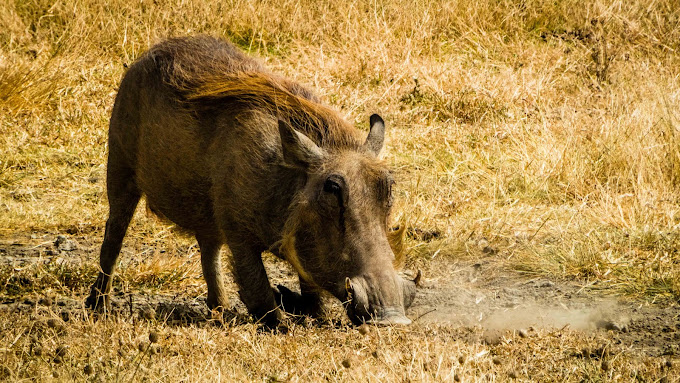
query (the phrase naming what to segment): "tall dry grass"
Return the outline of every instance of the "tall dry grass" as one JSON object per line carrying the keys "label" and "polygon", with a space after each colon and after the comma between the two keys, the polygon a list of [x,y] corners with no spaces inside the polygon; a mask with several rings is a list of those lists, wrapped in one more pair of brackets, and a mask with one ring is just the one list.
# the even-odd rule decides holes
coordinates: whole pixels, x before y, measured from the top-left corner
{"label": "tall dry grass", "polygon": [[[427,266],[431,259],[492,258],[526,274],[575,279],[584,286],[656,301],[680,300],[680,75],[680,7],[675,0],[596,0],[366,1],[235,0],[195,1],[173,0],[0,0],[0,239],[6,242],[33,233],[69,233],[90,239],[91,258],[71,266],[48,262],[23,269],[0,268],[0,297],[22,297],[32,290],[80,298],[92,281],[98,246],[107,212],[104,182],[107,123],[119,80],[130,63],[152,44],[166,37],[204,33],[227,38],[272,68],[317,90],[325,100],[361,128],[368,129],[368,115],[379,111],[388,123],[387,158],[398,173],[395,222],[408,223],[409,267]],[[616,354],[604,361],[579,351],[609,346],[604,336],[540,329],[535,339],[510,335],[497,346],[461,341],[481,334],[417,324],[409,329],[374,329],[366,336],[353,329],[293,326],[289,334],[260,334],[253,325],[217,327],[172,326],[135,317],[94,321],[87,311],[77,312],[66,326],[49,307],[28,314],[1,312],[0,333],[0,380],[137,380],[396,381],[488,381],[518,379],[581,381],[658,381],[676,376],[677,368],[653,358]],[[142,206],[129,232],[116,283],[125,288],[187,292],[196,297],[203,288],[195,243],[188,239],[172,236],[168,227],[145,215]],[[162,335],[155,347],[148,343],[149,331]],[[29,284],[12,284],[26,274]]]}
{"label": "tall dry grass", "polygon": [[[217,1],[213,2],[151,1],[34,0],[0,3],[0,232],[7,237],[26,231],[64,231],[99,234],[107,212],[104,191],[106,125],[118,82],[128,64],[163,37],[202,33],[225,37],[266,62],[268,66],[316,89],[327,101],[363,129],[371,112],[382,112],[389,125],[388,158],[399,173],[397,217],[424,231],[442,233],[433,241],[411,240],[412,262],[425,262],[430,257],[500,256],[520,270],[610,283],[632,294],[679,299],[680,291],[677,253],[680,191],[679,85],[680,11],[675,1],[480,1],[389,1],[383,2]],[[148,233],[149,218],[139,217],[132,233]]]}

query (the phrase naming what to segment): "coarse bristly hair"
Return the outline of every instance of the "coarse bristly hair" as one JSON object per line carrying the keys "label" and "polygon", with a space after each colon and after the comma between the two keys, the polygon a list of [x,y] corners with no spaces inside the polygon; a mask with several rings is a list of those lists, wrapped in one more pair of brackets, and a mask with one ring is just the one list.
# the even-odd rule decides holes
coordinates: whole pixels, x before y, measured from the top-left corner
{"label": "coarse bristly hair", "polygon": [[173,38],[155,46],[147,53],[154,63],[160,70],[163,82],[172,88],[180,101],[189,107],[198,110],[209,108],[233,108],[256,109],[288,122],[320,146],[330,149],[349,148],[360,148],[362,144],[356,129],[342,119],[337,112],[322,104],[316,95],[306,88],[294,82],[270,73],[255,60],[247,56],[231,43],[207,35],[189,38]]}

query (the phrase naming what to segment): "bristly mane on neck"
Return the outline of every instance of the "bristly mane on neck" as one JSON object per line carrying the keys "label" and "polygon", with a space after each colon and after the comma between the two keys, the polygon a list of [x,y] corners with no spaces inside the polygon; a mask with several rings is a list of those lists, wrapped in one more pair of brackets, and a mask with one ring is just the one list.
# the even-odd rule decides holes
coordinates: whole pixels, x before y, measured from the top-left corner
{"label": "bristly mane on neck", "polygon": [[360,142],[354,128],[347,123],[331,109],[317,102],[293,93],[290,89],[291,82],[260,72],[242,72],[227,75],[203,83],[199,86],[186,91],[184,95],[189,103],[201,105],[219,105],[223,107],[229,107],[231,103],[244,107],[257,109],[287,121],[295,128],[308,136],[319,145],[326,147],[336,147],[359,146]]}
{"label": "bristly mane on neck", "polygon": [[320,146],[328,148],[358,148],[362,143],[357,130],[341,118],[337,112],[322,104],[314,94],[299,84],[269,73],[264,67],[228,42],[207,36],[192,39],[180,38],[168,40],[148,53],[153,59],[156,69],[160,70],[163,83],[174,89],[182,103],[195,110],[255,109],[288,122],[296,129],[305,134]]}

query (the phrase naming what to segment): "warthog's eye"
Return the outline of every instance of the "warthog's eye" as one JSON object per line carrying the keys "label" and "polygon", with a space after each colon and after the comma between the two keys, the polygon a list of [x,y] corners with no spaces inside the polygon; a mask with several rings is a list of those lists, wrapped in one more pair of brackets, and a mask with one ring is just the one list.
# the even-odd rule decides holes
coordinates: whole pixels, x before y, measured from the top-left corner
{"label": "warthog's eye", "polygon": [[342,190],[341,187],[338,182],[329,178],[324,183],[324,184],[323,188],[324,192],[340,195]]}
{"label": "warthog's eye", "polygon": [[332,174],[323,182],[323,191],[320,196],[320,202],[324,205],[333,209],[340,209],[340,214],[344,210],[346,201],[348,197],[348,192],[344,178],[336,174]]}

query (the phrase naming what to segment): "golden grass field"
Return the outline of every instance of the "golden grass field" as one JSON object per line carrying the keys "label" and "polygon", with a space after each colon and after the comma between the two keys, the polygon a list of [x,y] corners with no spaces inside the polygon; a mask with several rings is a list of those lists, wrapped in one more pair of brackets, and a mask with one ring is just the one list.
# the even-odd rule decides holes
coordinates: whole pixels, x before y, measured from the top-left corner
{"label": "golden grass field", "polygon": [[[229,39],[276,71],[315,89],[325,101],[364,131],[370,114],[380,112],[388,126],[385,157],[397,173],[394,223],[409,227],[407,273],[421,267],[435,288],[455,279],[447,270],[480,262],[494,266],[487,278],[544,279],[579,292],[666,314],[667,328],[650,328],[680,344],[680,5],[674,0],[565,0],[401,1],[356,1],[5,0],[0,7],[0,380],[25,381],[323,381],[679,381],[678,348],[660,346],[661,352],[647,352],[634,344],[616,343],[611,331],[537,327],[526,337],[509,325],[497,341],[485,341],[485,328],[419,321],[407,328],[375,328],[359,331],[340,319],[337,324],[293,324],[287,333],[262,332],[245,318],[206,320],[183,324],[133,312],[100,319],[79,307],[96,275],[99,246],[107,214],[105,189],[107,124],[117,87],[126,67],[148,47],[166,37],[204,33]],[[140,207],[129,231],[114,284],[122,297],[205,297],[197,246]],[[63,251],[51,245],[59,234],[77,242],[75,251]]]}

